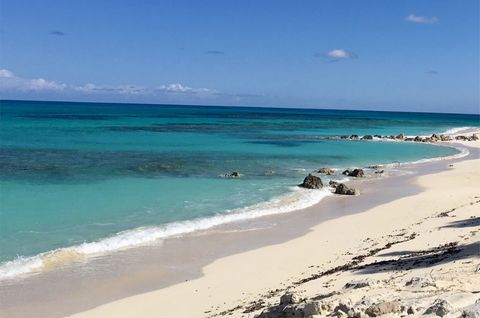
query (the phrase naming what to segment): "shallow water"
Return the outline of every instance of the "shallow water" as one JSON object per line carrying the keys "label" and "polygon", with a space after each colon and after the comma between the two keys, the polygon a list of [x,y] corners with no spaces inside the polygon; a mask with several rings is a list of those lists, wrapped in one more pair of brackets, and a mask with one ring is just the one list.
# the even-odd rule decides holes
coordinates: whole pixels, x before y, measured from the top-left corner
{"label": "shallow water", "polygon": [[[456,154],[455,149],[422,144],[331,140],[326,137],[347,134],[428,134],[458,127],[478,126],[478,115],[462,115],[286,109],[142,105],[132,104],[103,104],[1,101],[0,140],[0,263],[0,275],[10,275],[30,270],[41,262],[41,258],[24,258],[71,246],[75,253],[96,254],[145,243],[163,237],[179,234],[229,221],[292,210],[318,202],[327,192],[301,190],[295,187],[308,172],[323,166],[338,168],[383,163],[412,161]],[[223,173],[238,171],[243,175],[238,179],[223,178]]]}

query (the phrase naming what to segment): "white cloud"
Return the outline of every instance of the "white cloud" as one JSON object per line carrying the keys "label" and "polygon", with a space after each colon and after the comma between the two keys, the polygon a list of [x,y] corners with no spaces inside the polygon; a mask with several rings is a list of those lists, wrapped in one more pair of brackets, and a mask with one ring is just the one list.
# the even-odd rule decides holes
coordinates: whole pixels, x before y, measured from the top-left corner
{"label": "white cloud", "polygon": [[432,24],[438,22],[439,20],[438,18],[434,16],[432,17],[418,16],[413,14],[409,14],[405,19],[406,21],[414,23],[428,24]]}
{"label": "white cloud", "polygon": [[149,90],[143,87],[132,85],[105,86],[93,84],[92,83],[88,83],[82,86],[77,86],[73,87],[74,90],[85,93],[99,93],[106,92],[123,94],[130,95],[136,95],[145,94],[149,93]]}
{"label": "white cloud", "polygon": [[194,88],[187,86],[185,86],[179,83],[170,83],[172,84],[163,85],[158,88],[159,91],[171,93],[175,93],[194,94],[200,94],[204,93],[208,94],[210,93],[214,93],[214,91],[209,89],[203,88]]}
{"label": "white cloud", "polygon": [[357,56],[352,52],[348,51],[344,49],[333,49],[333,50],[323,53],[318,53],[314,55],[317,57],[325,57],[331,60],[332,61],[337,61],[347,59],[356,58]]}
{"label": "white cloud", "polygon": [[165,97],[169,95],[176,98],[180,95],[194,95],[200,97],[218,96],[219,92],[206,88],[194,88],[178,83],[167,84],[159,87],[145,87],[133,85],[101,85],[90,83],[75,86],[39,78],[30,79],[17,76],[12,72],[6,69],[0,69],[0,92],[58,92],[62,91],[67,93],[98,94],[128,95],[159,96]]}
{"label": "white cloud", "polygon": [[60,83],[53,81],[49,81],[42,78],[33,79],[29,79],[16,76],[11,71],[4,69],[0,69],[0,90],[9,90],[32,91],[59,91],[64,90],[67,86],[66,84]]}
{"label": "white cloud", "polygon": [[14,76],[14,74],[10,71],[6,69],[0,69],[0,78],[10,78]]}

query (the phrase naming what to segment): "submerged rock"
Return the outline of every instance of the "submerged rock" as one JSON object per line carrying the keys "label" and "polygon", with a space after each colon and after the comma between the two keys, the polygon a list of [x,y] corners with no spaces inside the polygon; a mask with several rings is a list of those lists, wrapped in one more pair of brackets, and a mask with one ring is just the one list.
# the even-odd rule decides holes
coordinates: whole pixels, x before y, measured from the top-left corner
{"label": "submerged rock", "polygon": [[320,168],[318,171],[318,173],[322,173],[327,175],[331,175],[335,173],[336,172],[332,169],[324,167]]}
{"label": "submerged rock", "polygon": [[354,189],[349,187],[342,183],[338,184],[337,184],[335,188],[335,194],[348,195],[356,195],[357,193],[358,192]]}
{"label": "submerged rock", "polygon": [[229,178],[238,178],[242,175],[238,172],[234,171],[234,172],[224,174],[224,177]]}
{"label": "submerged rock", "polygon": [[323,184],[320,178],[311,174],[309,174],[309,175],[305,177],[303,183],[299,185],[301,187],[311,189],[319,189],[323,187]]}

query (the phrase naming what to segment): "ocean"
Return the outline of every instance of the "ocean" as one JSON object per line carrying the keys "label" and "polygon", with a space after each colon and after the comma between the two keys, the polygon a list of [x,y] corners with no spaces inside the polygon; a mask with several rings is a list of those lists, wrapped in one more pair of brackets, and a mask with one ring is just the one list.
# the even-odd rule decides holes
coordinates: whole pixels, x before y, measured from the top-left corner
{"label": "ocean", "polygon": [[[203,229],[224,223],[278,213],[285,213],[313,205],[331,193],[327,190],[307,190],[296,187],[308,173],[322,167],[336,168],[340,171],[345,168],[416,161],[458,154],[458,149],[427,144],[330,139],[341,135],[390,134],[423,135],[479,126],[479,115],[333,110],[205,106],[11,101],[0,101],[0,278],[10,278],[40,269],[53,254],[66,253],[72,257],[98,255],[144,244],[155,244],[159,239]],[[225,173],[240,172],[241,178],[225,178]],[[329,177],[333,179],[345,178],[339,174]]]}

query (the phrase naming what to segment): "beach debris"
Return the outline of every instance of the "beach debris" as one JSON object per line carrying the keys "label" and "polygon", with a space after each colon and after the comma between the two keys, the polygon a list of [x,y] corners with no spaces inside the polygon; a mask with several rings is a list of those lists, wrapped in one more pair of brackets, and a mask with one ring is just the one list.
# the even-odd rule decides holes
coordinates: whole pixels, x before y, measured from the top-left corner
{"label": "beach debris", "polygon": [[323,167],[321,168],[316,172],[328,175],[332,175],[336,172],[334,170],[330,168]]}
{"label": "beach debris", "polygon": [[384,172],[384,170],[377,170],[376,169],[375,174],[383,174]]}
{"label": "beach debris", "polygon": [[357,289],[366,287],[370,287],[374,286],[378,284],[378,281],[373,281],[368,279],[365,279],[361,280],[354,280],[349,282],[344,285],[344,288],[349,289]]}
{"label": "beach debris", "polygon": [[407,310],[407,313],[408,315],[412,315],[416,313],[416,311],[414,307],[413,306],[409,306]]}
{"label": "beach debris", "polygon": [[302,301],[296,294],[288,292],[280,297],[280,302],[278,305],[267,308],[260,313],[261,314],[254,316],[257,318],[267,318],[296,317],[309,317],[320,314],[322,310],[321,308],[322,306],[320,302],[311,300],[307,301]]}
{"label": "beach debris", "polygon": [[224,176],[226,178],[238,178],[242,175],[238,172],[235,171],[230,173],[225,173]]}
{"label": "beach debris", "polygon": [[438,299],[437,299],[432,306],[428,307],[424,314],[434,314],[438,316],[442,317],[449,313],[452,309],[452,307],[446,300]]}
{"label": "beach debris", "polygon": [[323,184],[320,178],[320,177],[309,174],[304,178],[303,183],[298,186],[309,189],[319,189],[323,187]]}
{"label": "beach debris", "polygon": [[348,186],[342,183],[339,183],[335,188],[335,194],[348,195],[356,195],[357,193],[356,189],[348,187]]}
{"label": "beach debris", "polygon": [[353,177],[362,177],[364,176],[364,172],[363,169],[354,169],[352,170],[348,169],[344,171],[343,170],[342,174],[345,175]]}
{"label": "beach debris", "polygon": [[435,282],[431,279],[426,277],[425,278],[419,277],[413,277],[405,283],[405,286],[416,287],[424,288],[427,287],[436,287],[436,286]]}
{"label": "beach debris", "polygon": [[401,311],[401,307],[399,303],[396,301],[390,301],[386,302],[381,302],[377,304],[374,304],[368,307],[365,311],[366,314],[371,317],[376,317],[387,314],[392,313],[396,313]]}

